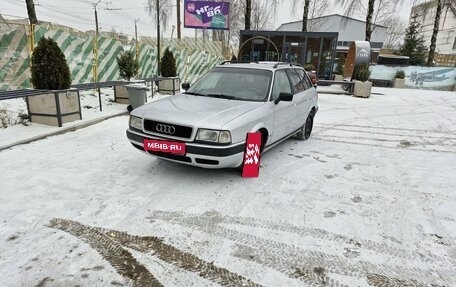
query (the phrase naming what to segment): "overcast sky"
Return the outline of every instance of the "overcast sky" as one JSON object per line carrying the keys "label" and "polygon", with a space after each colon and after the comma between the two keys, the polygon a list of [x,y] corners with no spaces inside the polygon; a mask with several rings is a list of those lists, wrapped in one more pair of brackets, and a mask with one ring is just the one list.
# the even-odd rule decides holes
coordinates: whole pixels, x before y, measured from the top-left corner
{"label": "overcast sky", "polygon": [[[145,8],[147,0],[102,0],[98,7],[98,17],[100,30],[109,31],[115,30],[130,35],[134,35],[134,20],[139,18],[138,25],[138,34],[141,36],[156,36],[156,27],[152,21],[152,17],[148,15]],[[94,0],[35,0],[38,20],[49,21],[72,27],[83,31],[95,29],[94,11],[92,3],[98,2]],[[0,14],[7,18],[27,17],[25,0],[0,0]],[[302,12],[298,11],[294,16],[292,12],[292,0],[285,0],[279,5],[273,29],[277,28],[280,24],[298,20],[302,17]],[[167,29],[163,31],[164,37],[170,37],[172,28],[176,21],[176,7],[173,7],[172,15]],[[398,12],[402,18],[408,19],[410,13],[411,5],[407,3],[412,0],[406,0],[404,5]],[[182,32],[184,36],[194,36],[194,29],[188,29],[182,28]],[[343,14],[343,9],[336,6],[326,14],[331,14],[336,13]],[[182,3],[181,10],[185,6]],[[176,31],[173,36],[176,37]]]}

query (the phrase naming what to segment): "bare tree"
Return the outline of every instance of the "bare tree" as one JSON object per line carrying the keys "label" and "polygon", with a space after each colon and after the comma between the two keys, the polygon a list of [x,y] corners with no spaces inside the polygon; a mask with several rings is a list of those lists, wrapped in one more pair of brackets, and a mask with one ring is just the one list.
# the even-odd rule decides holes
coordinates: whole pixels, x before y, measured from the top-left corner
{"label": "bare tree", "polygon": [[147,5],[147,9],[150,15],[154,19],[157,26],[157,75],[161,75],[161,44],[160,46],[161,31],[160,24],[162,24],[166,31],[169,18],[167,17],[169,16],[167,12],[171,9],[171,0],[148,0]]}
{"label": "bare tree", "polygon": [[369,0],[366,4],[366,0],[340,0],[345,9],[346,16],[351,16],[355,14],[359,11],[365,11],[366,25],[365,36],[365,40],[370,42],[372,33],[375,27],[373,23],[380,20],[384,23],[387,19],[394,16],[397,8],[401,6],[404,0]]}
{"label": "bare tree", "polygon": [[[251,28],[252,7],[254,0],[239,0],[240,3],[243,3],[244,24],[244,29],[246,30],[250,30]],[[274,14],[276,11],[278,3],[284,1],[288,1],[286,0],[268,0],[263,3],[267,4],[270,8],[269,8]],[[239,2],[235,0],[231,0],[230,2],[232,7],[234,3]]]}
{"label": "bare tree", "polygon": [[399,16],[396,16],[389,18],[386,23],[383,23],[388,27],[387,31],[387,35],[384,43],[384,47],[386,48],[395,49],[399,47],[402,39],[404,37],[407,26],[405,21],[400,17]]}
{"label": "bare tree", "polygon": [[35,8],[33,0],[28,0],[24,1],[26,2],[27,11],[30,23],[31,24],[37,24],[37,18],[35,10]]}
{"label": "bare tree", "polygon": [[226,41],[232,45],[233,47],[237,47],[239,45],[240,31],[245,26],[244,17],[245,16],[244,11],[245,8],[243,0],[231,0],[230,3],[229,20],[229,24],[230,28],[226,34]]}
{"label": "bare tree", "polygon": [[309,6],[309,19],[311,19],[322,16],[323,15],[327,12],[328,12],[331,7],[333,1],[329,0],[311,0]]}
{"label": "bare tree", "polygon": [[181,39],[181,8],[180,9],[181,5],[180,4],[181,0],[176,0],[176,4],[177,18],[177,38],[180,39]]}
{"label": "bare tree", "polygon": [[433,65],[436,47],[437,36],[439,31],[439,27],[442,10],[443,2],[442,0],[437,0],[437,6],[434,24],[433,33],[431,38],[431,42],[427,64],[429,66]]}
{"label": "bare tree", "polygon": [[310,19],[314,19],[323,15],[328,11],[331,6],[332,0],[293,0],[293,14],[295,14],[299,7],[303,4],[302,31],[315,31],[315,29],[318,25],[318,21],[315,20],[311,21],[307,21]]}
{"label": "bare tree", "polygon": [[307,31],[307,27],[308,17],[309,10],[310,0],[305,0],[304,3],[303,15],[302,22],[302,31]]}
{"label": "bare tree", "polygon": [[251,26],[251,18],[252,4],[252,0],[245,0],[245,6],[244,21],[245,25],[244,29],[246,30],[250,30]]}
{"label": "bare tree", "polygon": [[[158,0],[160,1],[152,0],[147,0],[147,6],[146,8],[149,14],[153,19],[156,24],[161,24],[164,28],[166,30],[170,17],[169,11],[171,10],[172,5],[171,0]],[[158,9],[158,14],[160,22],[161,23],[157,23],[157,11]],[[157,8],[157,4],[158,2],[158,6]]]}
{"label": "bare tree", "polygon": [[264,1],[254,0],[254,2],[252,8],[252,17],[251,21],[252,27],[255,30],[266,30],[272,27],[272,11],[269,6],[269,3]]}

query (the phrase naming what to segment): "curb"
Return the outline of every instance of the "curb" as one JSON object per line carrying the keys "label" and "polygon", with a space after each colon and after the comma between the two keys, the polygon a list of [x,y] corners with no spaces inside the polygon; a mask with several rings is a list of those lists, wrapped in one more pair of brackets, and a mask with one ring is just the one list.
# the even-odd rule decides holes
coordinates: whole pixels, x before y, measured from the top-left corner
{"label": "curb", "polygon": [[347,92],[330,91],[319,91],[318,93],[319,95],[322,94],[340,95],[346,95],[351,96],[353,95]]}
{"label": "curb", "polygon": [[81,123],[81,124],[68,127],[64,127],[61,129],[41,135],[36,136],[28,139],[23,140],[10,144],[5,145],[0,147],[0,152],[4,150],[9,149],[15,146],[24,144],[28,144],[32,142],[44,139],[49,137],[67,133],[67,132],[71,132],[94,125],[106,120],[116,117],[125,115],[129,115],[129,111],[126,111],[106,116],[99,118],[93,119],[89,121]]}

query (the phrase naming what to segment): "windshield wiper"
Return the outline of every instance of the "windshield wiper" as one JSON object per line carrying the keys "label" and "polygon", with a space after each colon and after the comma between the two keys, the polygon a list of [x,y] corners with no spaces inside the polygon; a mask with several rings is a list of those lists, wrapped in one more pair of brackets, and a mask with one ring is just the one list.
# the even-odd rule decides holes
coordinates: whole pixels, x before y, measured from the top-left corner
{"label": "windshield wiper", "polygon": [[197,96],[206,96],[208,95],[200,93],[192,92],[184,92],[184,94],[194,95]]}
{"label": "windshield wiper", "polygon": [[228,95],[220,94],[209,94],[206,96],[218,98],[229,99],[237,99],[235,98],[237,97]]}

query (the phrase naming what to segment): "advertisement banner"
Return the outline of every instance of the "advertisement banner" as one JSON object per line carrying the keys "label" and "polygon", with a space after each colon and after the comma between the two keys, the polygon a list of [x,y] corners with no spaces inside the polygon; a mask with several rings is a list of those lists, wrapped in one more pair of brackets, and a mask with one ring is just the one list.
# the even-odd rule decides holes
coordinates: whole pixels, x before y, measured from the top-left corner
{"label": "advertisement banner", "polygon": [[375,65],[371,67],[371,79],[393,80],[396,72],[400,70],[405,72],[405,87],[411,89],[423,89],[447,91],[453,91],[456,87],[456,68],[448,67],[432,67],[410,66],[397,66]]}
{"label": "advertisement banner", "polygon": [[189,28],[212,29],[229,30],[229,2],[203,1],[184,0],[184,27]]}
{"label": "advertisement banner", "polygon": [[242,175],[242,177],[259,177],[260,160],[261,138],[261,133],[257,132],[258,133],[248,133],[247,138],[244,156]]}

